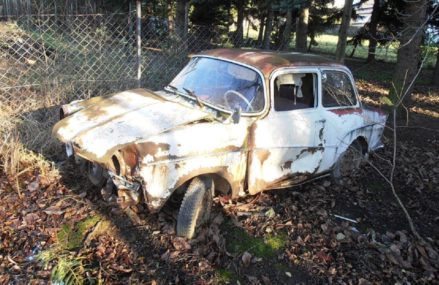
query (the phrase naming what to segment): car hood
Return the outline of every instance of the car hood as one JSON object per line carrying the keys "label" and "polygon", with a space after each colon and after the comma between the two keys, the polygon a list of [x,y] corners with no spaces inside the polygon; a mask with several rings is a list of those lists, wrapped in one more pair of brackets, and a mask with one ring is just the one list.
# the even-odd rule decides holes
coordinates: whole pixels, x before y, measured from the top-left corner
{"label": "car hood", "polygon": [[72,103],[64,106],[64,110],[75,110],[73,114],[59,121],[53,128],[53,135],[66,144],[71,142],[80,154],[91,160],[105,163],[116,150],[126,145],[167,131],[177,127],[210,117],[208,113],[184,104],[166,100],[153,92],[143,89],[136,89],[119,93],[106,97],[96,97],[86,101]]}

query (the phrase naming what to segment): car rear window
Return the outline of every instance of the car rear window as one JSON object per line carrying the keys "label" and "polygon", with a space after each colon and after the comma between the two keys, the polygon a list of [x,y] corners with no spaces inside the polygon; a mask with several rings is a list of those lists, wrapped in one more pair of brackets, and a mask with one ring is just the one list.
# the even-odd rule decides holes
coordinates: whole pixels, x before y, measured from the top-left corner
{"label": "car rear window", "polygon": [[346,73],[341,71],[328,70],[322,72],[322,102],[324,107],[352,106],[357,104],[357,102],[354,89],[350,77]]}

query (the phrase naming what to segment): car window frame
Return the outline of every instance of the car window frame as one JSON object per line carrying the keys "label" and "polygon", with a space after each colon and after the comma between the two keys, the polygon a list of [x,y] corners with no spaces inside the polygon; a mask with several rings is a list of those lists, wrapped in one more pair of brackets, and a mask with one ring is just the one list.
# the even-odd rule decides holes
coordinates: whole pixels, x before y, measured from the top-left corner
{"label": "car window frame", "polygon": [[[271,74],[269,79],[270,97],[270,111],[278,114],[292,112],[298,113],[299,112],[307,112],[314,111],[319,109],[321,97],[321,73],[319,67],[308,66],[303,67],[285,67],[277,69]],[[284,111],[279,111],[275,110],[274,105],[274,86],[275,80],[279,75],[288,74],[292,73],[312,73],[317,75],[316,81],[317,85],[317,91],[315,95],[315,100],[313,108],[308,108],[296,109]]]}
{"label": "car window frame", "polygon": [[[360,108],[361,106],[361,102],[360,100],[358,91],[356,87],[355,81],[351,72],[347,67],[340,67],[336,68],[319,68],[320,74],[321,75],[320,80],[320,101],[319,99],[320,106],[326,110],[344,109],[351,108]],[[347,75],[350,81],[352,88],[353,88],[356,101],[356,105],[339,106],[335,106],[327,107],[323,105],[323,83],[321,79],[324,71],[333,71],[342,72],[346,75]]]}

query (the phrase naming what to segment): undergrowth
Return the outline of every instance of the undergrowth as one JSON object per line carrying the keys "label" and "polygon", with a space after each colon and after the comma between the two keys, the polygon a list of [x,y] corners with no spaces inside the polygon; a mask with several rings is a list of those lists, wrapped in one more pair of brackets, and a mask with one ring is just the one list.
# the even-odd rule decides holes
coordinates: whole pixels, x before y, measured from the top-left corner
{"label": "undergrowth", "polygon": [[[71,285],[84,284],[87,268],[83,262],[84,259],[81,255],[80,251],[76,251],[82,248],[84,240],[89,232],[93,229],[102,218],[98,215],[95,215],[78,222],[73,225],[69,224],[62,225],[56,236],[57,238],[56,242],[48,249],[41,252],[36,256],[37,261],[41,262],[45,268],[52,267],[50,278],[52,283],[53,284],[58,284]],[[88,283],[94,283],[93,280],[87,279]]]}

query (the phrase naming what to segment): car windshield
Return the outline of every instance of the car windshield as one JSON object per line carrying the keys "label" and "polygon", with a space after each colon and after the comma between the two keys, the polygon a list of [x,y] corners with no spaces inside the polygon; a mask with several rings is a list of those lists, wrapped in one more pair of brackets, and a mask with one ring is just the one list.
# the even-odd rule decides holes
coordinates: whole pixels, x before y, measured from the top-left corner
{"label": "car windshield", "polygon": [[186,66],[173,80],[168,87],[191,96],[202,102],[206,102],[218,107],[231,111],[239,109],[247,113],[256,113],[262,111],[264,107],[264,94],[262,80],[260,75],[252,69],[233,63],[221,60],[203,57],[193,57]]}

